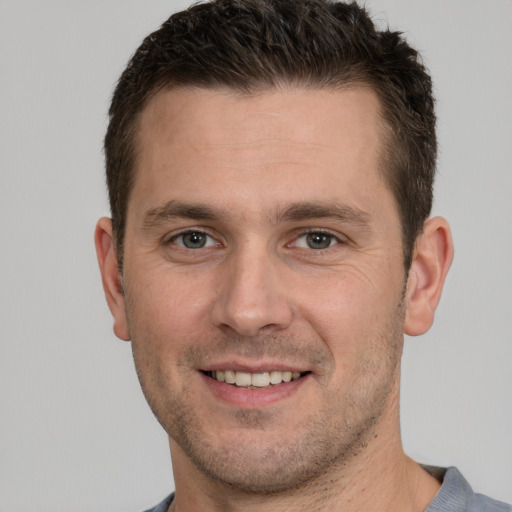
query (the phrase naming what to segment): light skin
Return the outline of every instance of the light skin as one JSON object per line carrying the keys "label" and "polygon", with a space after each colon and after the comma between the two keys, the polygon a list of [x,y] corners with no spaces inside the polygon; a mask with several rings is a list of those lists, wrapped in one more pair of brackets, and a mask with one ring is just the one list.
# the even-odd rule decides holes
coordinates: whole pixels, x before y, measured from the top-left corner
{"label": "light skin", "polygon": [[[148,402],[169,435],[176,488],[174,511],[239,510],[424,511],[440,485],[403,453],[400,438],[399,407],[400,360],[404,334],[419,335],[430,328],[453,252],[448,225],[443,218],[430,218],[416,244],[411,270],[405,275],[398,209],[380,171],[382,142],[378,97],[366,87],[342,91],[285,88],[242,96],[226,90],[178,89],[158,93],[144,110],[140,121],[135,184],[128,205],[123,272],[120,276],[110,219],[100,219],[96,231],[96,246],[107,300],[114,319],[114,331],[119,338],[132,341],[136,369]],[[235,371],[242,374],[297,372],[298,379],[264,387],[243,387],[216,380],[216,371]]]}

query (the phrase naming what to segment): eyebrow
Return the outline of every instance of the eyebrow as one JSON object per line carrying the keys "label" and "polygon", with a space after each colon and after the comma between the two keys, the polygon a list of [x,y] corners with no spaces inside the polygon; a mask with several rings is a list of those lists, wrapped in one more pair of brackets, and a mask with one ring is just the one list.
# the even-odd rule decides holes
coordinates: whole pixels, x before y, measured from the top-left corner
{"label": "eyebrow", "polygon": [[222,210],[201,204],[190,204],[171,200],[162,206],[151,209],[144,215],[143,227],[147,229],[164,222],[178,218],[188,219],[200,221],[207,220],[215,220],[226,215]]}
{"label": "eyebrow", "polygon": [[277,208],[274,214],[275,222],[294,221],[298,221],[311,219],[328,218],[361,226],[368,226],[370,222],[370,217],[368,213],[356,207],[335,202],[302,202],[292,204],[284,208]]}
{"label": "eyebrow", "polygon": [[[339,203],[335,201],[327,202],[321,201],[299,202],[285,206],[276,206],[273,211],[266,214],[269,222],[278,224],[284,222],[328,218],[362,227],[368,227],[370,223],[370,217],[368,213],[356,207]],[[144,229],[150,229],[162,223],[179,218],[200,221],[215,221],[227,219],[230,215],[228,209],[215,207],[205,204],[188,203],[172,200],[162,206],[151,209],[144,215],[143,225]]]}

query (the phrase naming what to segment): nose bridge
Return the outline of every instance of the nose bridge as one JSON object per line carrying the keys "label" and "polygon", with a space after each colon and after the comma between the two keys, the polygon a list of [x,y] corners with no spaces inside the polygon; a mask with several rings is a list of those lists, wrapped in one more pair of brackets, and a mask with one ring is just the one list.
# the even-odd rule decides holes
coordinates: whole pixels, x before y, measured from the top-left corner
{"label": "nose bridge", "polygon": [[290,323],[292,318],[292,308],[286,293],[284,269],[279,259],[275,257],[265,243],[253,240],[242,244],[226,259],[224,271],[221,278],[220,291],[213,308],[213,321],[217,326],[229,327],[244,336],[255,336],[262,328],[271,328],[275,330],[285,329]]}

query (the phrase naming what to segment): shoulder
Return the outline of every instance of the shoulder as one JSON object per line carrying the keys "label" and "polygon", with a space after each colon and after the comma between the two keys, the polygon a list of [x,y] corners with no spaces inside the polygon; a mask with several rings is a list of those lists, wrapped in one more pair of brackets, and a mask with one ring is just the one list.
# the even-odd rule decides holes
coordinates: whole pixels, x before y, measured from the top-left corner
{"label": "shoulder", "polygon": [[512,505],[499,501],[495,500],[484,495],[478,494],[474,494],[474,496],[470,503],[468,507],[468,511],[471,512],[483,511],[487,512],[512,512]]}
{"label": "shoulder", "polygon": [[146,512],[167,512],[170,505],[171,504],[174,497],[174,493],[170,495],[157,505],[154,507],[145,511]]}
{"label": "shoulder", "polygon": [[512,512],[512,506],[508,504],[504,503],[474,492],[470,485],[456,468],[452,467],[447,469],[433,468],[428,468],[424,468],[442,481],[442,486],[438,493],[425,512]]}

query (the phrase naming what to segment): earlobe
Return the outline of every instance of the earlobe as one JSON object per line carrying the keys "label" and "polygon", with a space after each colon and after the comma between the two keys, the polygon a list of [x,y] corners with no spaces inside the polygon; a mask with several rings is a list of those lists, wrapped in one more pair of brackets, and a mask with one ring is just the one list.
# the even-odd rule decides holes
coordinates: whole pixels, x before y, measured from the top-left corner
{"label": "earlobe", "polygon": [[114,320],[114,332],[117,337],[125,341],[129,341],[130,337],[126,314],[121,272],[119,268],[111,220],[104,217],[99,220],[96,226],[95,235],[95,243],[97,256],[100,269],[105,296],[110,310]]}
{"label": "earlobe", "polygon": [[453,258],[453,244],[449,226],[446,220],[440,217],[435,217],[426,221],[423,232],[416,241],[412,262],[408,277],[406,296],[406,313],[404,330],[406,334],[413,336],[420,335],[426,332],[432,325],[436,308],[439,302],[445,280]]}

